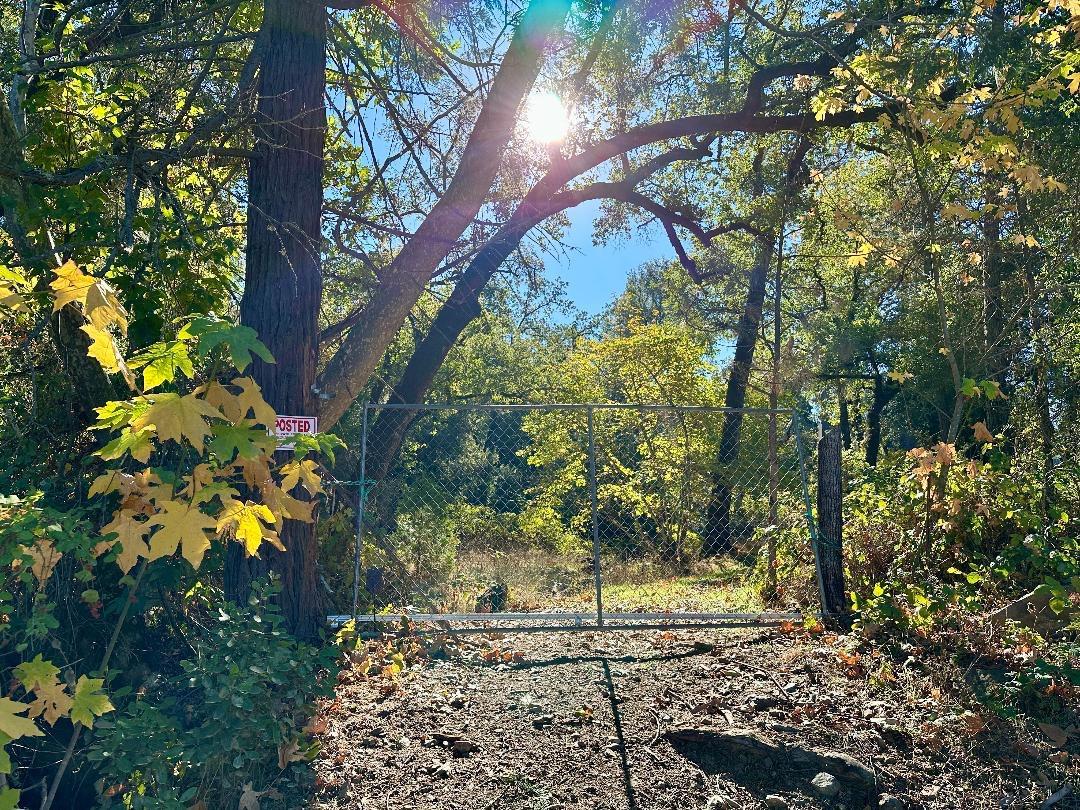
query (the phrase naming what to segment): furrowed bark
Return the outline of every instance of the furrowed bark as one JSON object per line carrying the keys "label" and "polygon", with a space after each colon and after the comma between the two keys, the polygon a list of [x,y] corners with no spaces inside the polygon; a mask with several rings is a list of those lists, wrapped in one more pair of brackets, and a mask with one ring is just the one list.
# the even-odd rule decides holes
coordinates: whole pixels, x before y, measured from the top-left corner
{"label": "furrowed bark", "polygon": [[[266,400],[281,414],[317,415],[318,402],[312,391],[316,376],[319,310],[322,285],[320,259],[323,154],[326,125],[324,108],[326,43],[326,12],[321,5],[290,0],[266,0],[263,28],[263,51],[258,88],[255,152],[250,164],[245,288],[240,308],[241,322],[255,329],[274,356],[274,365],[255,359],[251,371]],[[239,603],[247,600],[252,580],[272,569],[281,576],[281,604],[288,628],[300,638],[314,638],[322,622],[317,596],[317,548],[313,524],[287,520],[279,533],[287,551],[277,552],[264,545],[259,558],[246,558],[240,544],[230,544],[225,573],[226,595]]]}

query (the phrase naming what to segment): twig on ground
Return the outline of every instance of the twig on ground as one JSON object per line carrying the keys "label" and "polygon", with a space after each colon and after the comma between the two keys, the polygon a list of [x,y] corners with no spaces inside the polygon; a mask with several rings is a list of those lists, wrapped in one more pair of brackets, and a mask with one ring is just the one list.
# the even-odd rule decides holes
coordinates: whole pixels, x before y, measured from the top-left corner
{"label": "twig on ground", "polygon": [[659,714],[653,709],[649,708],[648,710],[654,718],[656,725],[656,731],[654,737],[645,746],[646,749],[650,749],[659,739],[661,734],[661,722]]}
{"label": "twig on ground", "polygon": [[1071,786],[1066,784],[1061,788],[1046,799],[1040,806],[1040,810],[1047,810],[1060,801],[1068,796],[1072,791]]}

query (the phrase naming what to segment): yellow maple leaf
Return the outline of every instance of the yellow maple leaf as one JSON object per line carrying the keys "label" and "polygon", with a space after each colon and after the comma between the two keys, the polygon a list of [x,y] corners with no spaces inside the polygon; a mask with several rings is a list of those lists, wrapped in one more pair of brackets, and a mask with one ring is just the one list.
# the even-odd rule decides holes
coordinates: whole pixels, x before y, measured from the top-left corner
{"label": "yellow maple leaf", "polygon": [[276,412],[263,398],[260,388],[251,377],[238,377],[232,380],[232,384],[240,389],[241,393],[237,397],[237,401],[241,409],[241,417],[247,416],[249,409],[257,422],[269,428],[275,427],[276,419]]}
{"label": "yellow maple leaf", "polygon": [[96,279],[82,272],[74,262],[69,260],[53,271],[56,279],[50,283],[50,287],[53,291],[54,306],[52,311],[58,311],[70,303],[84,303],[89,289],[96,283]]}
{"label": "yellow maple leaf", "polygon": [[35,700],[29,704],[28,717],[34,718],[40,715],[51,726],[59,719],[69,714],[73,704],[73,700],[59,681],[54,678],[51,682],[39,684],[35,689]]}
{"label": "yellow maple leaf", "polygon": [[315,461],[310,459],[306,459],[299,461],[292,461],[286,464],[281,469],[282,477],[282,488],[289,493],[302,481],[305,489],[313,496],[323,491],[321,478],[316,471],[317,465]]}
{"label": "yellow maple leaf", "polygon": [[256,556],[265,534],[264,524],[275,524],[277,519],[274,514],[266,505],[239,501],[228,497],[224,502],[224,507],[217,521],[217,529],[219,533],[231,532],[238,541],[242,542],[249,556]]}
{"label": "yellow maple leaf", "polygon": [[204,395],[206,401],[211,405],[219,410],[229,422],[238,423],[243,417],[238,397],[229,392],[225,387],[216,381],[212,381],[208,384],[196,390],[195,393]]}
{"label": "yellow maple leaf", "polygon": [[19,703],[8,698],[0,698],[0,733],[6,734],[9,738],[15,739],[26,736],[44,736],[42,732],[33,721],[19,716],[30,708],[28,704]]}
{"label": "yellow maple leaf", "polygon": [[98,327],[92,324],[85,324],[79,328],[88,335],[92,341],[87,351],[88,355],[97,360],[104,370],[111,373],[119,372],[125,364],[112,336],[106,329]]}
{"label": "yellow maple leaf", "polygon": [[302,501],[291,496],[268,480],[260,488],[260,493],[263,501],[280,520],[286,518],[305,522],[311,522],[314,505],[314,501]]}
{"label": "yellow maple leaf", "polygon": [[126,483],[128,492],[131,488],[132,476],[117,470],[112,470],[96,477],[88,490],[87,497],[92,498],[98,495],[106,495],[119,490],[123,491]]}
{"label": "yellow maple leaf", "polygon": [[122,333],[126,334],[128,325],[127,314],[123,307],[119,298],[112,286],[103,280],[97,280],[87,291],[83,304],[86,317],[96,327],[104,329],[111,324],[116,324]]}
{"label": "yellow maple leaf", "polygon": [[254,488],[261,486],[270,478],[270,469],[264,457],[250,459],[239,456],[234,461],[233,466],[241,471],[245,482],[249,487]]}
{"label": "yellow maple leaf", "polygon": [[185,438],[201,453],[203,449],[203,440],[210,432],[209,425],[204,417],[215,418],[224,418],[221,413],[204,400],[200,399],[193,393],[183,396],[173,393],[163,393],[152,396],[152,404],[144,413],[132,420],[131,427],[134,432],[153,425],[159,439],[163,441],[172,440],[179,443]]}
{"label": "yellow maple leaf", "polygon": [[182,501],[170,500],[159,504],[161,511],[150,519],[146,525],[160,527],[151,537],[149,547],[149,561],[172,555],[180,545],[185,559],[197,570],[200,566],[206,551],[210,546],[209,531],[217,529],[217,521],[190,504]]}
{"label": "yellow maple leaf", "polygon": [[114,516],[112,521],[101,530],[102,536],[107,536],[114,533],[118,536],[113,540],[105,539],[95,547],[94,554],[100,554],[110,549],[117,543],[121,543],[121,552],[117,559],[117,564],[126,575],[139,559],[149,555],[149,549],[145,540],[148,530],[147,523],[134,520],[136,513],[130,510],[120,509]]}
{"label": "yellow maple leaf", "polygon": [[909,372],[894,371],[887,372],[887,377],[899,384],[902,384],[914,378],[913,374]]}

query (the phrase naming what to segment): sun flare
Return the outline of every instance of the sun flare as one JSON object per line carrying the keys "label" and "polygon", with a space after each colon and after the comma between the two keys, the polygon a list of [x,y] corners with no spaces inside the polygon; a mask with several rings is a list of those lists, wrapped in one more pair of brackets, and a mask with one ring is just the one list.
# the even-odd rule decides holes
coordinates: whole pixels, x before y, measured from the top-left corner
{"label": "sun flare", "polygon": [[540,143],[557,143],[565,139],[570,127],[569,115],[560,98],[553,92],[534,93],[527,101],[524,121],[526,129],[532,139]]}

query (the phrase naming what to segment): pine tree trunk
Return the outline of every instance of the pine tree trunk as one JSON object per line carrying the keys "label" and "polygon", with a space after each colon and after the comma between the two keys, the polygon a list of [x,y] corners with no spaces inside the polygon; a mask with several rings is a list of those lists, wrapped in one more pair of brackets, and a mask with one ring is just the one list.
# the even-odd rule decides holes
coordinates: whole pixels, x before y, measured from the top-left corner
{"label": "pine tree trunk", "polygon": [[[256,330],[275,358],[274,365],[255,360],[251,372],[267,400],[279,414],[317,415],[318,403],[314,394],[318,341],[318,318],[322,286],[320,260],[323,154],[326,125],[324,106],[326,42],[326,12],[319,4],[286,0],[267,0],[261,37],[262,57],[259,82],[255,151],[250,164],[245,288],[240,309],[242,323]],[[281,576],[281,604],[288,628],[299,637],[310,638],[317,635],[322,613],[317,587],[317,548],[313,524],[287,520],[279,533],[287,551],[281,553],[264,546],[259,560],[244,559],[237,543],[230,547],[225,579],[227,597],[239,601],[246,600],[251,581],[271,568]]]}

